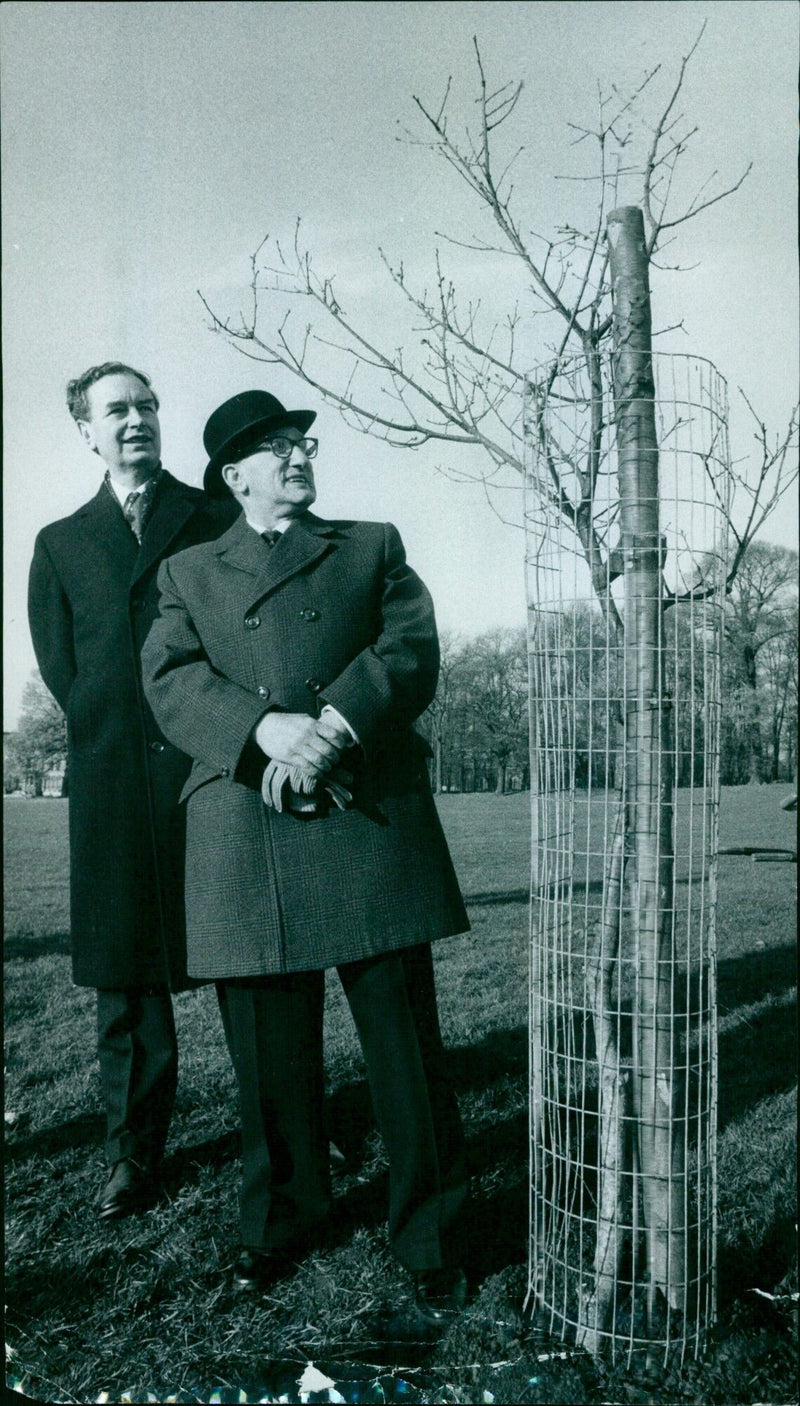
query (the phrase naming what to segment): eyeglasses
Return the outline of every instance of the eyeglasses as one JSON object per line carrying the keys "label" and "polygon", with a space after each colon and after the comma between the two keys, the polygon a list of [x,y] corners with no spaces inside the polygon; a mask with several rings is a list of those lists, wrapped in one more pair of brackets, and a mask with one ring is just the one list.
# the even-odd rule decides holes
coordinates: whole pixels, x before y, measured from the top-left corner
{"label": "eyeglasses", "polygon": [[295,448],[299,447],[307,458],[311,459],[316,456],[318,448],[318,440],[314,438],[302,438],[295,440],[282,436],[276,436],[257,443],[252,453],[267,449],[281,459],[288,459]]}

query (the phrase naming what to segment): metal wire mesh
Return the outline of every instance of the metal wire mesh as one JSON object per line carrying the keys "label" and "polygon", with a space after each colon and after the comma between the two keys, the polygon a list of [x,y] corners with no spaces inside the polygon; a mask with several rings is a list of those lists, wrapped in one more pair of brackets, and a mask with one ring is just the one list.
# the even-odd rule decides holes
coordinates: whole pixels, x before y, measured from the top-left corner
{"label": "metal wire mesh", "polygon": [[[529,1293],[550,1333],[616,1359],[644,1352],[650,1360],[700,1354],[715,1314],[716,1118],[717,1113],[715,927],[719,789],[720,649],[726,564],[729,472],[726,384],[709,362],[695,357],[654,356],[658,442],[658,541],[651,546],[649,578],[623,528],[611,367],[574,359],[530,377],[526,386],[526,539],[531,697],[532,877],[530,964],[531,1111],[531,1218]],[[650,580],[655,634],[649,639],[638,622],[643,582]]]}

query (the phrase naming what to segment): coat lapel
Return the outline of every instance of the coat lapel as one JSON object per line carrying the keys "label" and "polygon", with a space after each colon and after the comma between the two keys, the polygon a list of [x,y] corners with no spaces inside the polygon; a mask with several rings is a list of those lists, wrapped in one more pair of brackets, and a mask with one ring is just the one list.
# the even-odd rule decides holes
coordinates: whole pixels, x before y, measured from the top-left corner
{"label": "coat lapel", "polygon": [[[147,522],[133,571],[131,585],[152,567],[154,563],[161,560],[170,544],[182,529],[197,507],[196,493],[187,491],[185,486],[165,471],[158,486],[152,512]],[[123,520],[123,526],[130,532]]]}
{"label": "coat lapel", "polygon": [[247,589],[251,607],[291,577],[325,554],[332,546],[336,530],[334,526],[310,515],[295,521],[273,548],[268,548],[242,514],[216,544],[216,552],[225,564],[252,577]]}
{"label": "coat lapel", "polygon": [[108,561],[112,577],[117,577],[127,583],[136,561],[138,549],[135,537],[124,519],[121,509],[104,481],[94,498],[89,501],[80,512],[81,527],[90,535],[93,550],[100,548]]}

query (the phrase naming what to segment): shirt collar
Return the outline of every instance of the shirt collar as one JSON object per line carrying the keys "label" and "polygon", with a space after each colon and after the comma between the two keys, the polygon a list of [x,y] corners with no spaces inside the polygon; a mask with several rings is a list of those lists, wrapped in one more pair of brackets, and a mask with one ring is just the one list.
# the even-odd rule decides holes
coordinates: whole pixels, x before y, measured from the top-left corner
{"label": "shirt collar", "polygon": [[105,470],[104,481],[109,491],[122,507],[131,493],[140,493],[147,489],[153,492],[163,473],[163,467],[159,464],[148,478],[134,489],[120,483],[112,478],[108,469]]}
{"label": "shirt collar", "polygon": [[255,532],[261,535],[265,532],[274,531],[282,534],[288,530],[292,523],[293,519],[281,519],[271,529],[244,514],[248,524]]}

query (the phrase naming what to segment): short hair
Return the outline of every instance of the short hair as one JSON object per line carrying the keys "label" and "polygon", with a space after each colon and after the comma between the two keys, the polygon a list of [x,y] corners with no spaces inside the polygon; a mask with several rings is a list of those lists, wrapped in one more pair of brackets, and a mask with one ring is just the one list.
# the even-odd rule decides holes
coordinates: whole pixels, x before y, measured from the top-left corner
{"label": "short hair", "polygon": [[157,410],[159,406],[158,398],[152,387],[149,377],[140,371],[124,363],[117,361],[109,361],[90,368],[80,376],[68,382],[66,395],[69,413],[76,422],[90,420],[90,410],[86,392],[91,386],[106,376],[121,374],[132,374],[144,384],[152,394]]}

